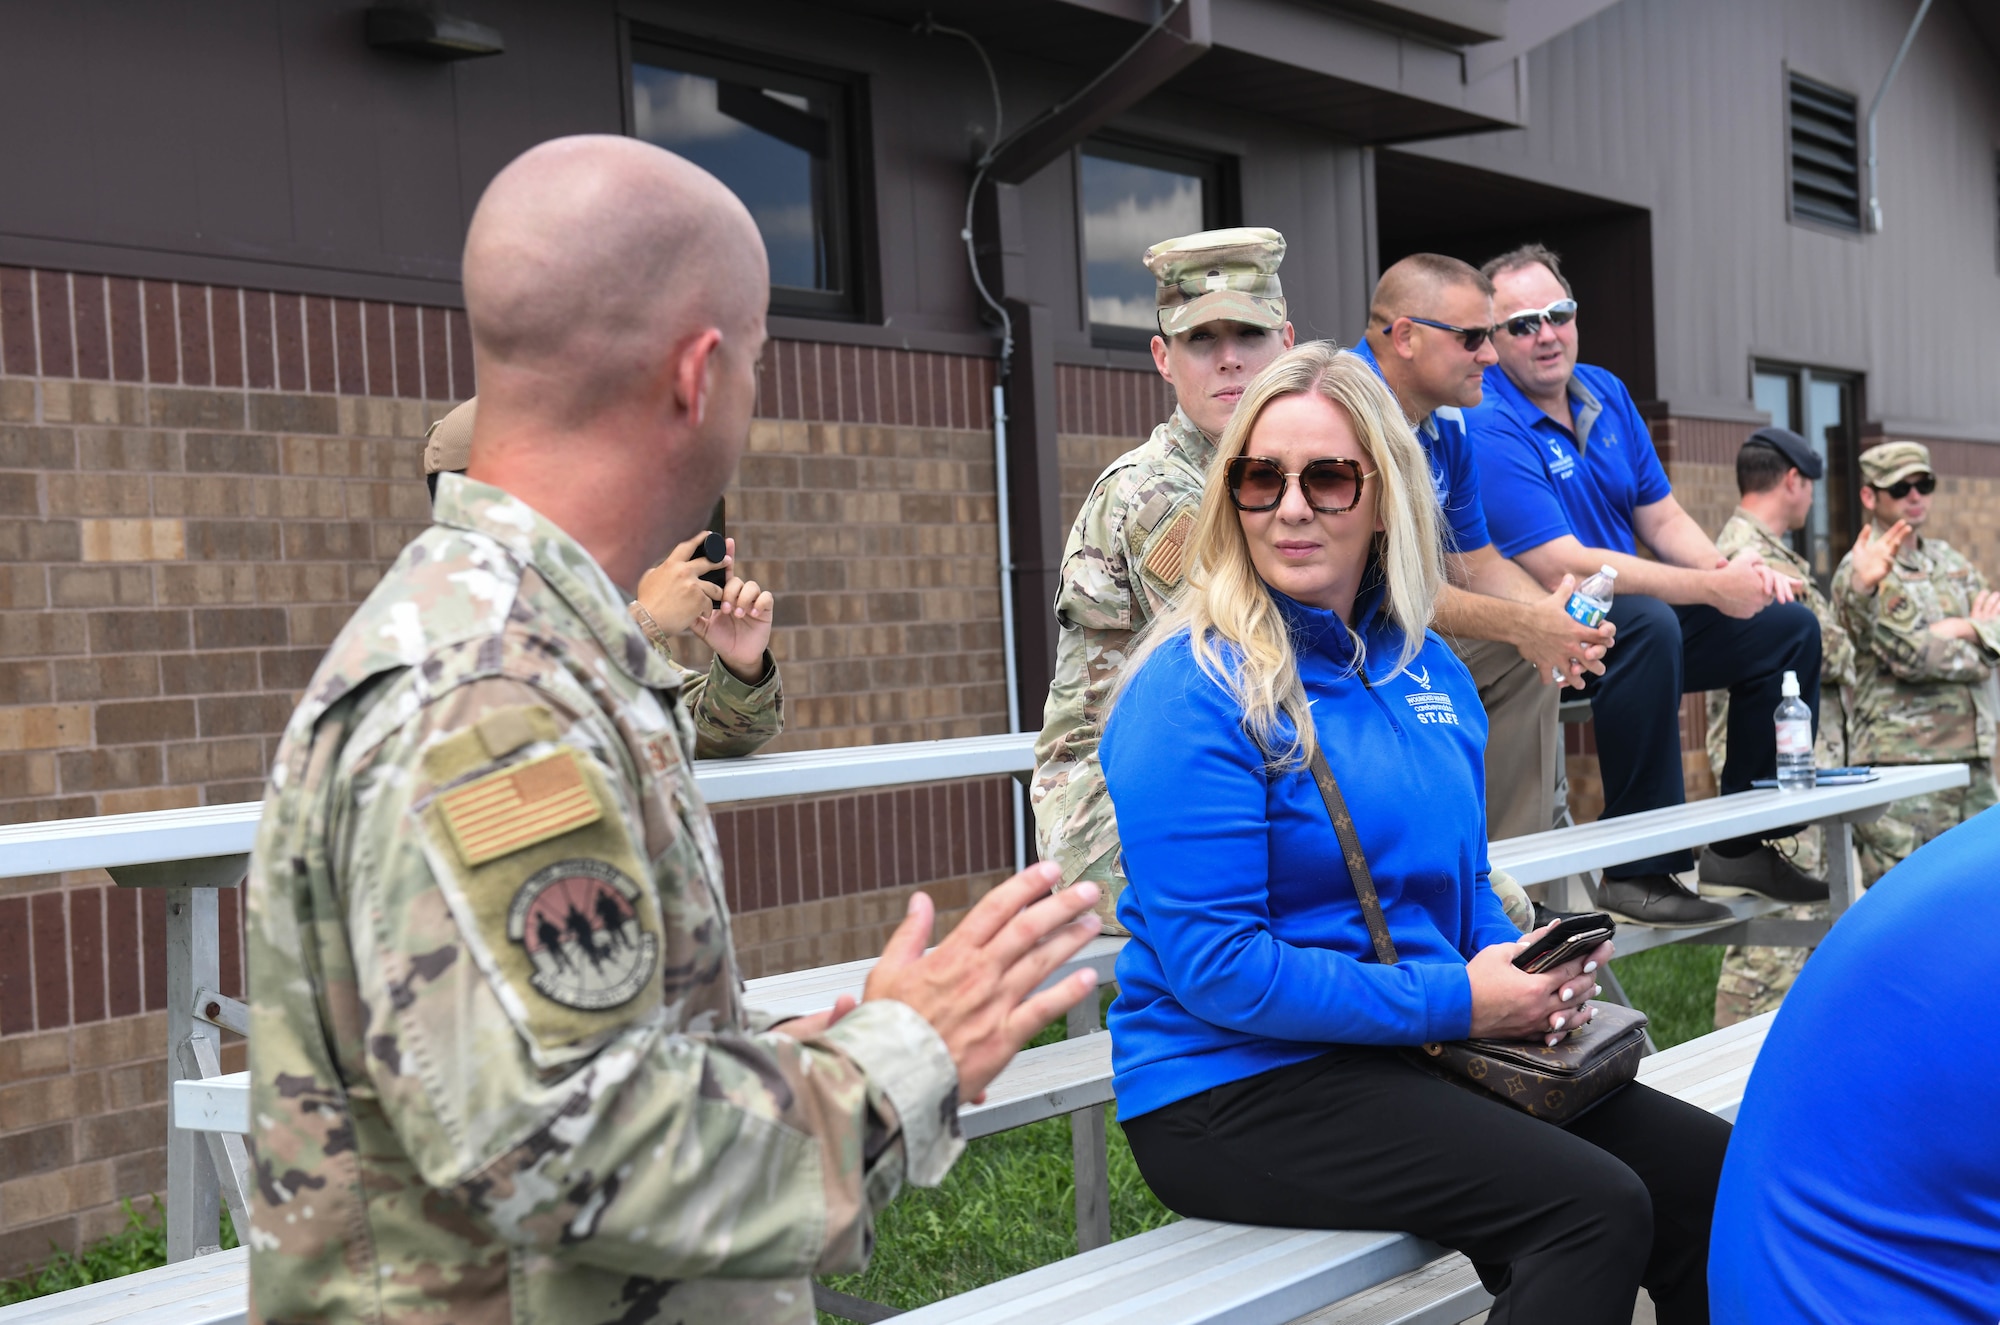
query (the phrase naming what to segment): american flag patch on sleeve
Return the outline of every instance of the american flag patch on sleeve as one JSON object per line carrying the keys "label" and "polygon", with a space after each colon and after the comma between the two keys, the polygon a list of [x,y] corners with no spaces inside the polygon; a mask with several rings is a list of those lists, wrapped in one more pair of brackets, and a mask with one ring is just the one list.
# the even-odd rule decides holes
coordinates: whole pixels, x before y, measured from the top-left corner
{"label": "american flag patch on sleeve", "polygon": [[604,810],[583,776],[573,751],[563,750],[492,773],[443,794],[437,802],[457,850],[468,866],[475,866],[601,820]]}

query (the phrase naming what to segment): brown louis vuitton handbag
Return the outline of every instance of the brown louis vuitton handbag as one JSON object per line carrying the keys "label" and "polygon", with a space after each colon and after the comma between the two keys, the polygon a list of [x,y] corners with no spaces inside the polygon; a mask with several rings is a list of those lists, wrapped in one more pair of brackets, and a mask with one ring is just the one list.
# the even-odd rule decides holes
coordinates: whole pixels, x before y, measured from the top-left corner
{"label": "brown louis vuitton handbag", "polygon": [[[1533,1116],[1561,1126],[1633,1080],[1643,1051],[1647,1018],[1641,1011],[1599,1003],[1591,1020],[1551,1048],[1539,1039],[1516,1041],[1485,1038],[1426,1044],[1406,1051],[1419,1065],[1456,1084],[1480,1091]],[[1315,749],[1309,766],[1340,843],[1379,962],[1394,965],[1398,958],[1354,823],[1323,753]]]}

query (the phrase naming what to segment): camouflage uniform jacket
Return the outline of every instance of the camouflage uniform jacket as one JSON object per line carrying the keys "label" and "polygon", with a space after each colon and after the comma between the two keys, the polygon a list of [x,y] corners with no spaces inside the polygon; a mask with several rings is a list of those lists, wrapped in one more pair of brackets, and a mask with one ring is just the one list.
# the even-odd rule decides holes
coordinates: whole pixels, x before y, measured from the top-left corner
{"label": "camouflage uniform jacket", "polygon": [[1854,684],[1855,647],[1832,601],[1821,591],[1806,559],[1786,540],[1772,533],[1761,521],[1739,506],[1717,535],[1716,544],[1722,556],[1733,557],[1745,549],[1755,549],[1769,565],[1803,582],[1804,600],[1821,626],[1822,685],[1846,686]]}
{"label": "camouflage uniform jacket", "polygon": [[1058,862],[1068,883],[1117,845],[1116,824],[1097,758],[1107,702],[1135,636],[1162,610],[1183,581],[1183,555],[1215,444],[1178,409],[1145,443],[1115,460],[1100,476],[1080,510],[1066,544],[1054,608],[1060,628],[1055,669],[1036,750],[1037,771],[1032,793],[1040,855]]}
{"label": "camouflage uniform jacket", "polygon": [[[905,1182],[936,1184],[959,1152],[955,1068],[939,1036],[905,1004],[873,1001],[808,1043],[769,1029],[745,1010],[711,820],[692,776],[696,724],[678,698],[682,674],[649,646],[602,569],[564,533],[499,489],[447,475],[432,528],[406,548],[330,649],[287,728],[271,773],[248,883],[254,1173],[251,1319],[263,1321],[813,1321],[809,1274],[860,1267],[870,1251],[873,1216]],[[706,689],[711,726],[748,698],[716,676]]]}
{"label": "camouflage uniform jacket", "polygon": [[2000,622],[1978,622],[1979,644],[1931,635],[1928,625],[1947,618],[1968,616],[1976,596],[1988,587],[1979,570],[1941,539],[1918,538],[1908,541],[1874,594],[1864,597],[1852,588],[1850,558],[1844,558],[1833,579],[1833,595],[1856,647],[1855,705],[1849,719],[1850,757],[1857,762],[1895,764],[1993,758],[1995,719],[1985,685],[1991,664],[2000,656]]}

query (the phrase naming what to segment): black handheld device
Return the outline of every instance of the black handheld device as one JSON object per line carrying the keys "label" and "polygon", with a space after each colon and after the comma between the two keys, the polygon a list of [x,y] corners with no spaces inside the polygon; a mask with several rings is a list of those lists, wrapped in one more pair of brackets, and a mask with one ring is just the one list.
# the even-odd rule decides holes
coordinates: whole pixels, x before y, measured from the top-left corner
{"label": "black handheld device", "polygon": [[[711,530],[695,555],[710,562],[721,563],[727,554],[727,544],[724,529],[724,503],[719,499],[711,520]],[[698,578],[719,588],[727,586],[728,569],[719,566],[714,570],[704,573]]]}
{"label": "black handheld device", "polygon": [[1530,973],[1543,973],[1592,950],[1615,934],[1615,922],[1608,914],[1590,913],[1572,917],[1559,923],[1515,957],[1514,965]]}

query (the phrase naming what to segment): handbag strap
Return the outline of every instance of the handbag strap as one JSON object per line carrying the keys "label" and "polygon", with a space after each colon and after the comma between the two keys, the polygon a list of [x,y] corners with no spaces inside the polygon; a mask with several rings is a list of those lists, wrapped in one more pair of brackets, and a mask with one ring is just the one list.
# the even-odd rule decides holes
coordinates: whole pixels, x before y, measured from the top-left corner
{"label": "handbag strap", "polygon": [[1353,820],[1337,782],[1320,749],[1315,745],[1309,763],[1310,770],[1334,829],[1355,889],[1378,961],[1385,965],[1397,964],[1398,955],[1383,914],[1367,860],[1359,841]]}

